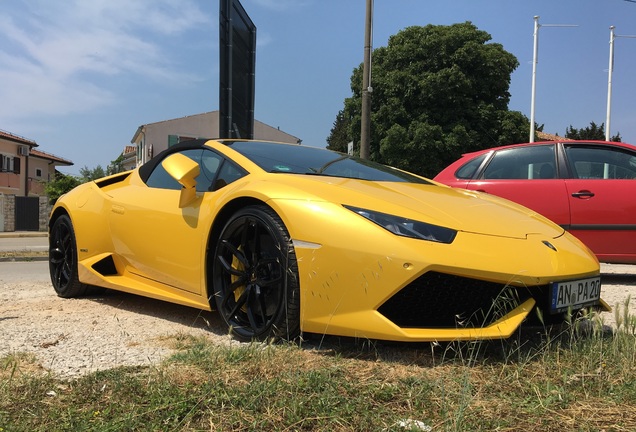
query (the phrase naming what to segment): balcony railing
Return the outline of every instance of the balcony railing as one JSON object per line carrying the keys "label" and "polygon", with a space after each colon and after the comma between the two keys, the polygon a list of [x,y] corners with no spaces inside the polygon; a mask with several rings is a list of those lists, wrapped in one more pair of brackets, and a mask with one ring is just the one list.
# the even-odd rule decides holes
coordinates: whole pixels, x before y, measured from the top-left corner
{"label": "balcony railing", "polygon": [[[11,194],[23,194],[23,181],[20,177],[20,174],[16,174],[11,172],[0,171],[0,193],[3,192]],[[28,183],[28,195],[36,195],[41,196],[45,195],[44,188],[45,182],[37,179],[29,178]]]}
{"label": "balcony railing", "polygon": [[0,171],[0,188],[5,188],[20,189],[20,175],[10,172],[6,172]]}
{"label": "balcony railing", "polygon": [[29,195],[33,195],[44,196],[45,194],[44,190],[45,188],[45,184],[43,181],[35,179],[30,178],[28,183],[29,185]]}

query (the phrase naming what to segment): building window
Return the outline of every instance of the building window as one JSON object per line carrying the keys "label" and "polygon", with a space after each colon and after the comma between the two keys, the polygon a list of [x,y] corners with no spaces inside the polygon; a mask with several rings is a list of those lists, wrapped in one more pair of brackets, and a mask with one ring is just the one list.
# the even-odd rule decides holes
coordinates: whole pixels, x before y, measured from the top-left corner
{"label": "building window", "polygon": [[[13,172],[14,170],[14,158],[9,156],[4,155],[0,155],[0,171],[5,172]],[[19,171],[19,164],[18,166],[18,173]]]}
{"label": "building window", "polygon": [[38,168],[36,168],[35,173],[36,173],[36,177],[41,178],[42,176],[42,170]]}

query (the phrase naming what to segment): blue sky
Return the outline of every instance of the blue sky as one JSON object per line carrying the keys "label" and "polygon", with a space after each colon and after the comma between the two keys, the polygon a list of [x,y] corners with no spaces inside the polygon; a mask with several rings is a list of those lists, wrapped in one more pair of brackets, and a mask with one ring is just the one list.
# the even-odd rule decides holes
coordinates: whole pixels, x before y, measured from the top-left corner
{"label": "blue sky", "polygon": [[[0,10],[0,129],[37,141],[39,149],[73,161],[75,165],[61,171],[77,174],[82,167],[107,166],[129,143],[139,125],[218,109],[219,50],[218,45],[218,2],[213,0],[2,0]],[[520,65],[512,76],[510,109],[519,110],[530,118],[534,15],[540,15],[539,50],[537,71],[536,122],[545,125],[545,132],[563,134],[570,124],[577,128],[606,122],[610,24],[616,26],[616,35],[636,35],[636,3],[614,0],[374,0],[373,47],[386,46],[389,37],[407,26],[432,24],[443,25],[471,21],[518,58]],[[257,27],[256,118],[302,139],[304,144],[323,146],[344,99],[350,95],[350,75],[363,60],[365,0],[241,0]],[[625,142],[636,143],[636,39],[618,37],[615,42],[611,128],[612,133],[620,132]],[[552,24],[576,24],[576,28],[547,27]]]}

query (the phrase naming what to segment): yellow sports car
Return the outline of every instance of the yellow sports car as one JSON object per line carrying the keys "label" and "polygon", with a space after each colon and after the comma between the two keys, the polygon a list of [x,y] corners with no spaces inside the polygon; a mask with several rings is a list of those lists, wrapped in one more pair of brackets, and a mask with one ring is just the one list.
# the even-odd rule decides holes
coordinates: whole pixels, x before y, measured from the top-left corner
{"label": "yellow sports car", "polygon": [[525,321],[536,319],[535,309],[541,309],[544,321],[562,320],[565,313],[587,307],[608,307],[600,298],[599,261],[581,242],[537,213],[503,199],[476,192],[453,189],[403,171],[328,150],[305,146],[242,140],[194,140],[175,145],[137,169],[81,185],[59,199],[50,214],[50,275],[57,294],[62,297],[81,296],[90,285],[123,291],[208,310],[218,310],[234,337],[243,340],[277,338],[294,339],[303,332],[400,341],[440,341],[507,338]]}

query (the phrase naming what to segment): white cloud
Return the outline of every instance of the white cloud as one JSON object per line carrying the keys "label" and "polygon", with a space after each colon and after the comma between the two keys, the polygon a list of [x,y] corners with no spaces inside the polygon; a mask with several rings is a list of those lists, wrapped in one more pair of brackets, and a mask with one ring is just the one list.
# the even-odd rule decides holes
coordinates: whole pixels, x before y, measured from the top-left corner
{"label": "white cloud", "polygon": [[35,114],[61,115],[76,112],[82,112],[115,102],[118,98],[107,81],[123,75],[175,82],[186,79],[193,79],[182,72],[182,65],[171,64],[161,42],[168,43],[183,33],[203,25],[211,26],[210,20],[192,0],[79,0],[56,2],[45,0],[25,0],[6,7],[0,20],[0,98],[3,102],[0,107],[0,117],[3,121],[20,119]]}

